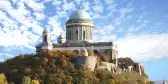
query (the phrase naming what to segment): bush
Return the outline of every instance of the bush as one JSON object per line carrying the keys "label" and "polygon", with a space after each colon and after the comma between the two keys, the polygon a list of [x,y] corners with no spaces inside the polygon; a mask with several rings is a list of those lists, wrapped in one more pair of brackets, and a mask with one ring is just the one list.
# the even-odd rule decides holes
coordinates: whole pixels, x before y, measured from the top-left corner
{"label": "bush", "polygon": [[40,84],[38,80],[33,80],[32,79],[31,84]]}
{"label": "bush", "polygon": [[22,80],[21,84],[30,84],[31,82],[31,78],[28,76],[24,76]]}
{"label": "bush", "polygon": [[88,50],[90,51],[88,51],[88,56],[94,56],[94,55],[93,51]]}
{"label": "bush", "polygon": [[106,56],[102,54],[99,56],[99,57],[101,61],[106,62],[108,62],[109,61],[107,57],[108,56]]}
{"label": "bush", "polygon": [[16,84],[14,82],[10,82],[9,84]]}
{"label": "bush", "polygon": [[46,64],[47,62],[48,64],[48,59],[46,58],[41,58],[41,61]]}
{"label": "bush", "polygon": [[0,74],[0,84],[8,84],[8,83],[4,74],[2,74],[4,73]]}
{"label": "bush", "polygon": [[30,69],[32,68],[25,68],[24,73],[28,75],[32,70]]}

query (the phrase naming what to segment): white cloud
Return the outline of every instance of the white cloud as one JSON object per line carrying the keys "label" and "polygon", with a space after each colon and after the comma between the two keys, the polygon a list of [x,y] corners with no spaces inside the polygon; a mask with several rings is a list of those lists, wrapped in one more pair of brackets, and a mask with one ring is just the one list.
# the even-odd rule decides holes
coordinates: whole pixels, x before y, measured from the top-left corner
{"label": "white cloud", "polygon": [[67,11],[68,10],[75,10],[75,4],[72,2],[68,3],[64,3],[63,6],[62,4],[63,10]]}
{"label": "white cloud", "polygon": [[52,2],[52,5],[54,5],[58,6],[63,2],[61,1],[56,0]]}
{"label": "white cloud", "polygon": [[135,29],[134,25],[131,25],[129,29],[128,28],[128,32],[133,32]]}
{"label": "white cloud", "polygon": [[29,29],[27,28],[23,25],[22,25],[19,27],[21,31],[27,31]]}
{"label": "white cloud", "polygon": [[48,2],[52,2],[54,0],[43,0],[43,2],[47,3]]}
{"label": "white cloud", "polygon": [[121,18],[119,17],[117,18],[116,19],[114,24],[116,25],[114,26],[117,26],[121,24]]}
{"label": "white cloud", "polygon": [[101,40],[99,41],[107,42],[116,40],[116,35],[112,34],[110,35],[105,35],[101,36]]}
{"label": "white cloud", "polygon": [[168,57],[168,34],[142,34],[138,35],[132,35],[126,36],[123,38],[118,39],[117,43],[118,43],[119,58],[120,57],[131,57],[132,59],[137,61],[141,60],[141,61],[145,60],[149,60],[156,59],[164,57]]}
{"label": "white cloud", "polygon": [[114,3],[114,0],[104,0],[106,4],[108,4],[109,5]]}
{"label": "white cloud", "polygon": [[132,19],[134,17],[130,15],[125,18],[127,19]]}
{"label": "white cloud", "polygon": [[36,34],[41,35],[44,29],[40,26],[36,24],[32,24],[32,32]]}
{"label": "white cloud", "polygon": [[51,35],[52,34],[57,36],[60,35],[63,31],[61,27],[61,23],[58,21],[58,17],[56,16],[52,17],[50,17],[48,23],[48,24],[52,26],[53,31],[51,31]]}
{"label": "white cloud", "polygon": [[[41,7],[43,6],[42,3],[38,3],[31,1],[23,1],[25,0],[15,2],[17,6],[17,8],[12,7],[9,1],[7,0],[1,0],[0,3],[1,4],[6,5],[4,6],[0,5],[0,8],[4,11],[0,11],[1,16],[0,18],[0,22],[3,26],[3,27],[0,32],[0,37],[2,41],[1,40],[0,45],[7,46],[17,45],[31,46],[31,44],[34,44],[36,40],[34,38],[36,38],[40,36],[37,36],[42,34],[43,29],[31,14],[30,10],[29,10],[25,7],[24,3],[30,3],[32,4],[28,4],[33,6],[31,7],[35,7],[35,11],[40,11],[33,14],[38,13],[40,13],[39,12],[43,14],[42,12],[45,7]],[[36,14],[37,18],[36,16],[37,19],[42,19],[42,16],[44,15],[40,15]],[[27,29],[32,28],[32,31],[28,33],[25,32],[29,30]],[[38,8],[34,6],[37,6],[41,4],[42,6]],[[38,34],[38,35],[34,35],[33,33]],[[35,36],[34,37],[33,39],[31,36]],[[37,5],[32,5],[34,3]],[[9,18],[12,17],[13,19]],[[19,25],[20,23],[20,27]],[[23,35],[22,33],[23,31]]]}
{"label": "white cloud", "polygon": [[115,25],[118,26],[120,25],[122,21],[127,19],[127,15],[131,13],[132,13],[133,9],[134,8],[122,8],[118,10],[120,14],[121,15],[117,17],[114,21],[115,21]]}
{"label": "white cloud", "polygon": [[40,2],[41,3],[38,3],[34,0],[22,0],[23,2],[27,4],[27,5],[33,9],[33,11],[38,12],[44,11],[45,8],[44,3]]}
{"label": "white cloud", "polygon": [[90,6],[89,2],[85,2],[84,6],[84,10],[87,10],[85,11],[90,10]]}
{"label": "white cloud", "polygon": [[0,39],[1,37],[0,45],[6,46],[17,45],[27,45],[31,42],[27,37],[22,35],[21,32],[22,31],[16,30],[12,30],[14,31],[9,31],[5,33],[6,32],[0,31]]}
{"label": "white cloud", "polygon": [[97,13],[102,13],[103,11],[103,6],[100,4],[96,4],[98,5],[93,6],[93,11]]}
{"label": "white cloud", "polygon": [[34,14],[37,20],[44,20],[45,18],[45,17],[44,13],[40,12],[36,12],[32,13]]}
{"label": "white cloud", "polygon": [[112,31],[116,28],[112,25],[106,25],[105,27],[104,25],[104,30],[107,31]]}
{"label": "white cloud", "polygon": [[68,13],[65,11],[58,11],[57,13],[59,17],[64,18],[68,18]]}
{"label": "white cloud", "polygon": [[100,14],[95,14],[91,17],[94,19],[104,19],[106,17]]}
{"label": "white cloud", "polygon": [[6,10],[10,10],[12,7],[9,1],[5,0],[0,0],[0,9]]}
{"label": "white cloud", "polygon": [[133,10],[133,8],[122,8],[118,11],[120,12],[120,17],[124,17],[123,18],[125,17],[127,13],[131,13]]}

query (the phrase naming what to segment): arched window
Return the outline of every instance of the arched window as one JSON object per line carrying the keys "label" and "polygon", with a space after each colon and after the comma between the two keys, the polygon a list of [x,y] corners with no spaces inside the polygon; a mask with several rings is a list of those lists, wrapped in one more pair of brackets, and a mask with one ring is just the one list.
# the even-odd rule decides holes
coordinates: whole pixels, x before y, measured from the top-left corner
{"label": "arched window", "polygon": [[44,42],[47,42],[47,35],[45,35],[44,38]]}
{"label": "arched window", "polygon": [[69,35],[70,39],[68,40],[71,40],[71,32],[69,32]]}
{"label": "arched window", "polygon": [[83,31],[83,39],[85,39],[85,31]]}
{"label": "arched window", "polygon": [[71,40],[71,33],[72,32],[68,31],[68,40]]}
{"label": "arched window", "polygon": [[78,41],[78,31],[76,31],[76,38]]}

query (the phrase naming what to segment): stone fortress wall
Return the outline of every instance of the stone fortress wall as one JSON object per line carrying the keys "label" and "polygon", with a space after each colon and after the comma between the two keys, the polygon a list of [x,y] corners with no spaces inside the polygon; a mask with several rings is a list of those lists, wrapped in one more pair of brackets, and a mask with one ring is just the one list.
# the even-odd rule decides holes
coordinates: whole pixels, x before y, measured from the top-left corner
{"label": "stone fortress wall", "polygon": [[83,65],[87,67],[92,71],[94,71],[95,68],[98,61],[98,58],[95,56],[79,56],[76,58],[76,62],[78,66]]}

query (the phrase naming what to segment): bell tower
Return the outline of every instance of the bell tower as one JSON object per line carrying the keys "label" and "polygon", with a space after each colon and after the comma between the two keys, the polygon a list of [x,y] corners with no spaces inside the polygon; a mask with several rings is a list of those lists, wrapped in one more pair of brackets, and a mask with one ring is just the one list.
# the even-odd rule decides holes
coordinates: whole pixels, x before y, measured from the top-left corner
{"label": "bell tower", "polygon": [[43,33],[42,34],[42,39],[43,37],[42,42],[42,49],[51,50],[52,50],[53,46],[52,45],[50,33],[48,29],[44,29]]}

